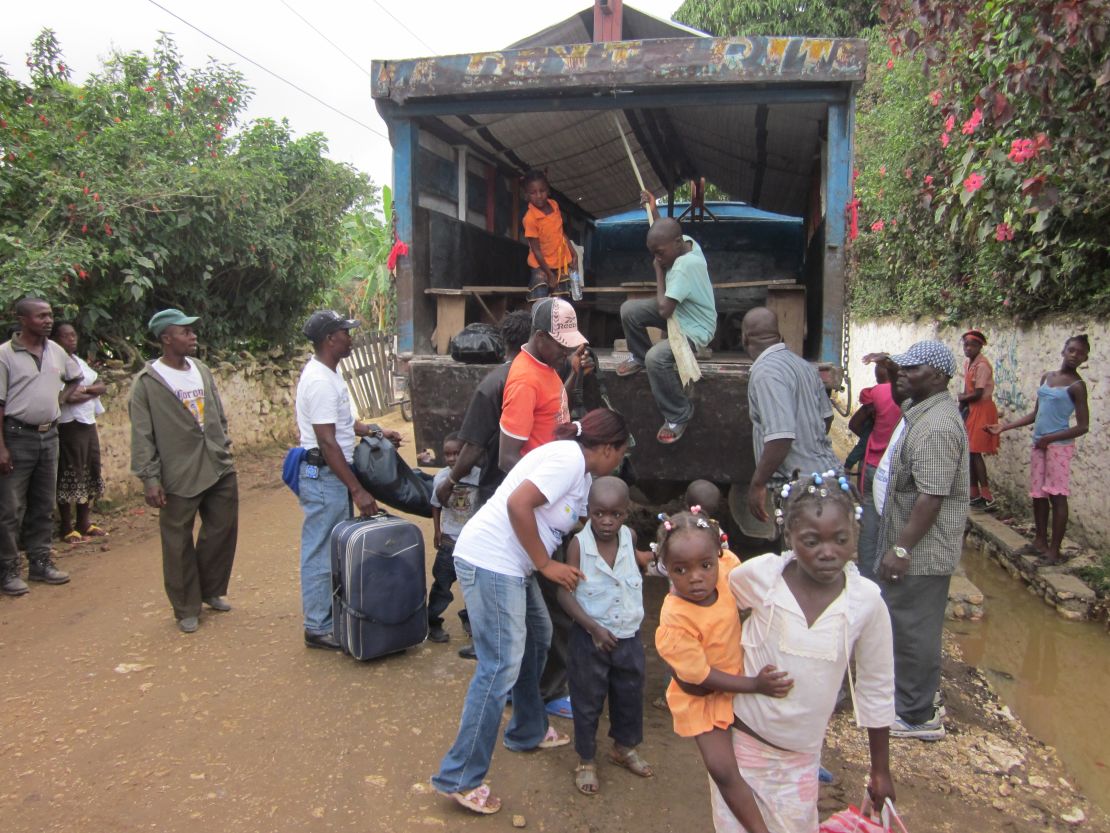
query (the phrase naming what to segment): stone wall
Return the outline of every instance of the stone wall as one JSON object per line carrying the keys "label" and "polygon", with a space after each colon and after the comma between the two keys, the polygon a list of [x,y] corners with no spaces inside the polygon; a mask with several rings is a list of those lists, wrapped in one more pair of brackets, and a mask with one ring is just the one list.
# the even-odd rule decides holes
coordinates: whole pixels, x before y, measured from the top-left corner
{"label": "stone wall", "polygon": [[[289,444],[296,435],[294,408],[295,386],[305,359],[301,357],[290,360],[279,357],[254,355],[243,352],[220,357],[210,356],[205,359],[216,380],[227,417],[234,453],[239,457],[250,453],[251,448],[276,444]],[[98,369],[109,390],[101,399],[107,411],[98,418],[98,425],[107,498],[114,502],[141,493],[141,482],[130,474],[130,425],[127,406],[133,372],[123,370],[117,365]]]}
{"label": "stone wall", "polygon": [[[983,352],[994,368],[996,387],[994,397],[1003,422],[1032,411],[1036,401],[1036,389],[1043,372],[1059,368],[1064,341],[1072,334],[1087,333],[1092,343],[1090,361],[1079,371],[1087,384],[1090,409],[1090,432],[1078,440],[1072,470],[1069,535],[1103,551],[1110,546],[1110,468],[1103,468],[1110,459],[1110,433],[1106,432],[1110,411],[1110,341],[1101,335],[1108,331],[1106,319],[1074,317],[1049,318],[1027,326],[1003,322],[987,323],[976,322],[955,328],[932,321],[907,322],[890,319],[852,322],[849,371],[853,382],[853,407],[857,406],[859,390],[874,383],[873,368],[862,365],[862,356],[870,352],[897,352],[922,339],[938,339],[949,345],[958,359],[959,374],[952,384],[952,391],[962,390],[964,362],[959,336],[970,327],[982,330],[989,340]],[[993,491],[1028,505],[1029,450],[1031,446],[1032,428],[1005,432],[998,455],[986,458]],[[838,430],[846,431],[846,421],[838,420]]]}

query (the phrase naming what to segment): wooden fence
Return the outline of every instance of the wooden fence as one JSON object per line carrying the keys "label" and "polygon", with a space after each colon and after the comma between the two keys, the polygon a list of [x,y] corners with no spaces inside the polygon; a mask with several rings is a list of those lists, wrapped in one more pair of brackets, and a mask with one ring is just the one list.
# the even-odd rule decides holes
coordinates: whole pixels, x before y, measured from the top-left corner
{"label": "wooden fence", "polygon": [[394,335],[388,332],[372,331],[360,332],[356,329],[350,356],[340,361],[339,370],[355,403],[359,415],[368,418],[378,417],[390,411],[395,406],[392,385],[392,374],[394,351]]}

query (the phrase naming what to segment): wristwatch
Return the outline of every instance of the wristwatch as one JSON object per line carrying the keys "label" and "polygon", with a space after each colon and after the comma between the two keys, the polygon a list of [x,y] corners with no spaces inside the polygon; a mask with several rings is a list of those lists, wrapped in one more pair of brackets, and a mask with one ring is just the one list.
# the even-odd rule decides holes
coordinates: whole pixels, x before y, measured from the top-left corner
{"label": "wristwatch", "polygon": [[909,560],[910,555],[907,549],[903,547],[895,545],[892,549],[893,552],[896,557],[901,560]]}

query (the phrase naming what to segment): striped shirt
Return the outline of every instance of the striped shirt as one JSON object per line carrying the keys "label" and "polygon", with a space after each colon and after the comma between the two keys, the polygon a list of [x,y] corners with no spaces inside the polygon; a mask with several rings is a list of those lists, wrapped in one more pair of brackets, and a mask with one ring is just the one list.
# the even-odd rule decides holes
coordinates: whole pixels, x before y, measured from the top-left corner
{"label": "striped shirt", "polygon": [[748,382],[748,400],[755,459],[759,459],[767,442],[780,439],[792,439],[791,448],[774,476],[775,482],[791,480],[795,470],[804,475],[842,469],[841,463],[835,455],[826,428],[826,420],[833,415],[832,406],[817,370],[808,362],[788,349],[783,342],[764,350],[753,362]]}
{"label": "striped shirt", "polygon": [[934,524],[910,551],[909,575],[949,575],[953,573],[961,556],[969,499],[969,457],[966,431],[956,403],[946,390],[917,403],[904,403],[906,427],[891,453],[891,469],[879,535],[882,554],[895,545],[898,535],[907,523],[917,497],[923,494],[943,497],[941,508]]}

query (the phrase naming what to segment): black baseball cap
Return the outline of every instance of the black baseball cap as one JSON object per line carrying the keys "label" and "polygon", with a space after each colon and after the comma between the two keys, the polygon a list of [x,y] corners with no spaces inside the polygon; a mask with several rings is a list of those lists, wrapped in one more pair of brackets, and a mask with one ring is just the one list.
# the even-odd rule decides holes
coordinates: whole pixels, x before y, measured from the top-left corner
{"label": "black baseball cap", "polygon": [[313,313],[308,319],[303,328],[303,333],[311,342],[315,343],[332,333],[342,330],[349,330],[359,326],[359,321],[352,319],[347,319],[333,310],[320,310]]}

